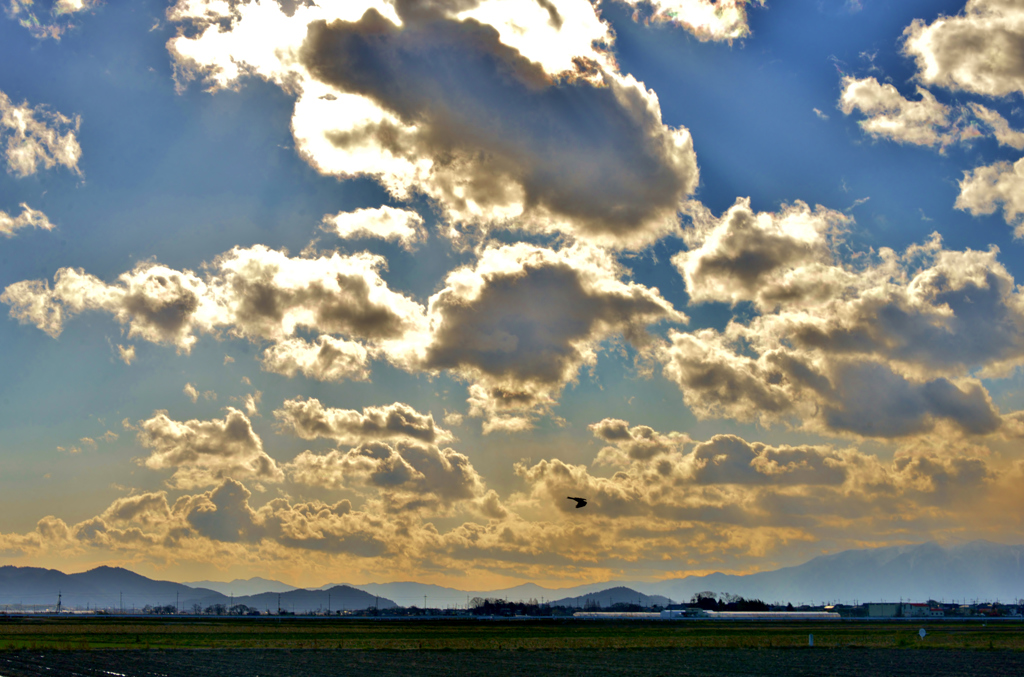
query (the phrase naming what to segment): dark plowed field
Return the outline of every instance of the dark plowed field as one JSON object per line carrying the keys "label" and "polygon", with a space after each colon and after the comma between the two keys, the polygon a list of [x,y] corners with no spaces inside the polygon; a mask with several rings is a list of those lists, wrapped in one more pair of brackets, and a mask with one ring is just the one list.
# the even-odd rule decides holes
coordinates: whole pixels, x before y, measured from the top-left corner
{"label": "dark plowed field", "polygon": [[453,651],[222,650],[45,652],[33,651],[0,653],[0,677],[56,676],[149,677],[185,675],[200,677],[233,677],[406,676],[529,676],[590,677],[612,675],[663,676],[809,676],[813,675],[960,676],[1024,675],[1024,653],[1009,651],[978,651],[891,649],[670,649],[660,650]]}

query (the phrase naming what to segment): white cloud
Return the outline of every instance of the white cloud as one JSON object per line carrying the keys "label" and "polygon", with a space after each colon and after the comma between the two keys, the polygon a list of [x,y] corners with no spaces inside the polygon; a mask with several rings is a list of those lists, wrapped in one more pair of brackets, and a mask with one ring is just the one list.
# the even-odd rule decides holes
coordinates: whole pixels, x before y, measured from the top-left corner
{"label": "white cloud", "polygon": [[131,271],[120,275],[116,284],[109,284],[80,270],[64,268],[57,271],[52,291],[47,281],[24,281],[8,286],[0,300],[11,306],[10,315],[24,323],[33,324],[55,337],[60,336],[65,318],[90,310],[104,310],[129,327],[128,336],[158,343],[168,343],[187,353],[197,340],[197,332],[213,332],[225,327],[234,335],[255,340],[283,340],[293,335],[301,327],[368,340],[389,350],[405,350],[404,341],[424,328],[423,308],[409,298],[391,291],[377,272],[385,264],[382,258],[366,254],[309,258],[289,258],[287,254],[258,245],[248,249],[236,248],[215,259],[204,279],[189,270],[178,271],[150,262],[140,263]]}
{"label": "white cloud", "polygon": [[955,204],[955,208],[968,211],[975,216],[993,214],[1001,204],[1005,221],[1014,228],[1014,235],[1018,238],[1024,237],[1024,158],[1012,164],[1008,162],[998,162],[965,172],[963,180],[959,182],[960,192]]}
{"label": "white cloud", "polygon": [[366,381],[370,378],[369,351],[358,342],[335,339],[327,335],[320,335],[313,344],[299,338],[280,341],[267,348],[262,357],[262,368],[267,371],[292,377],[297,373],[314,380],[340,382],[345,380]]}
{"label": "white cloud", "polygon": [[246,394],[243,399],[243,404],[246,410],[246,413],[251,417],[259,416],[258,408],[261,401],[262,393],[260,390],[253,393]]}
{"label": "white cloud", "polygon": [[843,89],[839,103],[840,110],[847,116],[857,109],[868,118],[858,123],[864,131],[873,136],[910,144],[930,146],[944,146],[959,140],[959,132],[951,126],[949,107],[937,101],[933,94],[920,87],[916,88],[920,101],[912,101],[902,96],[892,84],[881,84],[873,77],[858,79],[846,75],[843,79]]}
{"label": "white cloud", "polygon": [[55,227],[48,219],[44,213],[38,210],[32,209],[23,203],[20,206],[22,210],[21,214],[16,217],[12,216],[4,211],[0,210],[0,235],[9,238],[14,236],[18,230],[28,227],[33,227],[45,230],[51,230]]}
{"label": "white cloud", "polygon": [[183,389],[184,394],[194,403],[196,403],[199,397],[199,393],[195,387],[190,383],[186,383]]}
{"label": "white cloud", "polygon": [[990,96],[1006,96],[1016,92],[1024,94],[1024,6],[1016,0],[968,0],[962,14],[954,16],[940,16],[929,25],[916,18],[905,31],[904,53],[915,59],[918,70],[918,79],[928,84]]}
{"label": "white cloud", "polygon": [[50,169],[57,165],[61,165],[80,175],[77,164],[81,156],[81,149],[76,137],[81,122],[78,116],[71,118],[42,106],[32,107],[26,102],[16,106],[7,95],[0,90],[0,138],[6,137],[6,147],[2,150],[9,171],[23,178],[36,173],[40,167]]}
{"label": "white cloud", "polygon": [[136,355],[135,346],[131,345],[126,346],[119,344],[116,347],[118,352],[118,356],[125,364],[130,366],[132,362],[136,359]]}
{"label": "white cloud", "polygon": [[999,144],[1009,146],[1019,150],[1024,150],[1024,132],[1012,129],[1006,119],[1001,116],[998,112],[991,110],[980,104],[972,102],[969,107],[978,119],[991,129]]}
{"label": "white cloud", "polygon": [[[701,41],[730,41],[748,36],[750,32],[747,17],[747,4],[764,6],[766,0],[648,0],[654,11],[653,20],[676,24],[689,31]],[[643,4],[644,0],[624,0],[627,4],[638,8]]]}
{"label": "white cloud", "polygon": [[8,17],[15,20],[35,37],[41,39],[52,39],[59,40],[62,34],[71,29],[73,25],[67,19],[73,14],[93,9],[98,4],[98,0],[59,0],[38,2],[38,5],[49,5],[48,17],[42,13],[43,7],[37,7],[37,0],[9,0],[5,9]]}
{"label": "white cloud", "polygon": [[383,206],[376,209],[362,209],[351,212],[342,212],[324,217],[321,227],[343,238],[377,238],[397,241],[404,248],[411,251],[419,244],[426,240],[426,233],[421,216],[413,211]]}

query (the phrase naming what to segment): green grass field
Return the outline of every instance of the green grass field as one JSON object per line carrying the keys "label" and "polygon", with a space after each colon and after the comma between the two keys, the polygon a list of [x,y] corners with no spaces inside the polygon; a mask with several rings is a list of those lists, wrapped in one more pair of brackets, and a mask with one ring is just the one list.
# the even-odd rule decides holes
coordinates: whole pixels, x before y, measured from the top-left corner
{"label": "green grass field", "polygon": [[[806,647],[811,633],[817,648],[985,649],[1024,650],[1024,624],[1017,622],[832,622],[764,622],[680,621],[644,622],[560,620],[528,621],[434,620],[374,621],[341,619],[135,618],[0,618],[0,651],[24,650],[179,649],[346,649],[369,650],[496,650],[717,648],[734,649]],[[917,634],[922,626],[929,632],[923,641]]]}

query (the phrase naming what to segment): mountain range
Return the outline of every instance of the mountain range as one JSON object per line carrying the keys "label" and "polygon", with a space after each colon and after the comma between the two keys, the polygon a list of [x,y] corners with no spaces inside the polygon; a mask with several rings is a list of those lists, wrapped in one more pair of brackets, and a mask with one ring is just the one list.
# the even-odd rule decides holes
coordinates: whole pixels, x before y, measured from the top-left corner
{"label": "mountain range", "polygon": [[64,607],[134,610],[147,606],[175,605],[180,609],[189,611],[196,607],[204,608],[218,604],[227,606],[241,604],[263,611],[281,609],[300,612],[321,609],[363,609],[374,606],[384,609],[396,606],[393,601],[344,585],[314,590],[296,589],[247,595],[226,595],[214,590],[168,581],[153,580],[125,569],[102,566],[82,573],[66,574],[56,570],[28,567],[1,566],[0,571],[0,605],[55,606],[59,597]]}
{"label": "mountain range", "polygon": [[257,578],[227,582],[201,581],[188,584],[152,580],[121,568],[100,567],[77,575],[30,567],[0,566],[0,604],[54,605],[59,591],[65,606],[114,608],[175,603],[185,610],[217,604],[242,604],[262,610],[281,608],[299,610],[408,606],[436,608],[462,607],[476,597],[526,602],[530,600],[583,607],[589,600],[607,606],[614,603],[639,601],[642,605],[687,601],[698,592],[728,593],[770,602],[814,603],[913,600],[990,600],[1011,601],[1024,597],[1024,546],[975,541],[962,545],[944,546],[934,543],[847,551],[817,557],[801,565],[746,575],[714,574],[655,581],[610,581],[553,590],[531,583],[498,590],[474,591],[413,582],[375,583],[360,585],[329,584],[316,589],[299,589],[279,581]]}

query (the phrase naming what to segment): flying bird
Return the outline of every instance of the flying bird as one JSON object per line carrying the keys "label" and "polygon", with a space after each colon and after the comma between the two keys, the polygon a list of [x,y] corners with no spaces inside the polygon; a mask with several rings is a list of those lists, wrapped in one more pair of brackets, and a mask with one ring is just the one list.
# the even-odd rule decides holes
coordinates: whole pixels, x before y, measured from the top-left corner
{"label": "flying bird", "polygon": [[579,497],[566,497],[570,500],[574,500],[578,504],[574,507],[577,509],[581,508],[587,505],[587,499]]}

